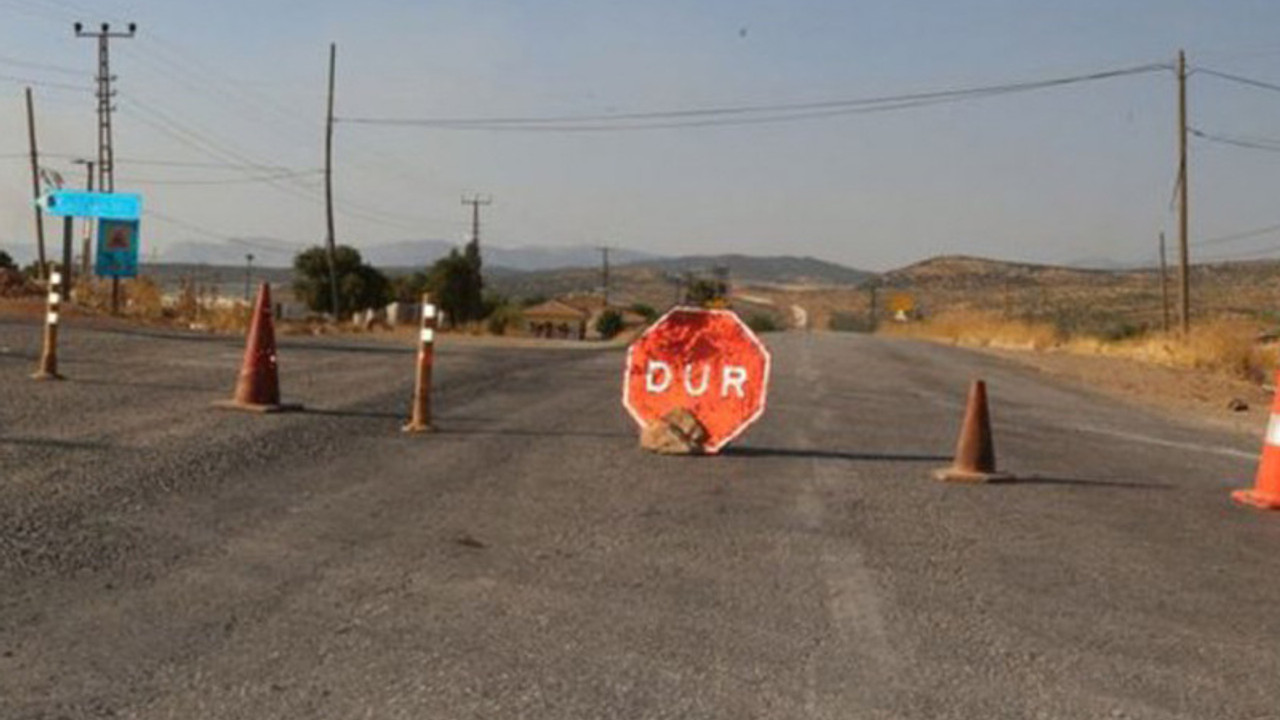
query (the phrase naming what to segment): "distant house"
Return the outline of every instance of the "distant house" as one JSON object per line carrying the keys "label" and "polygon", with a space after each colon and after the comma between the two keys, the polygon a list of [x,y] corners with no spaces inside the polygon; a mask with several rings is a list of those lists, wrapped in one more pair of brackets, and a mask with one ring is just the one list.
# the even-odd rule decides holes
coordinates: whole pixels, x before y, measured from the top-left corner
{"label": "distant house", "polygon": [[559,300],[553,299],[522,310],[526,332],[534,337],[573,339],[581,340],[586,338],[588,322],[591,316],[589,312]]}
{"label": "distant house", "polygon": [[607,310],[613,310],[621,315],[623,331],[641,327],[648,321],[645,317],[627,308],[614,305],[605,306],[602,297],[596,294],[577,294],[562,296],[557,300],[587,313],[586,339],[600,339],[600,335],[596,329],[599,318]]}

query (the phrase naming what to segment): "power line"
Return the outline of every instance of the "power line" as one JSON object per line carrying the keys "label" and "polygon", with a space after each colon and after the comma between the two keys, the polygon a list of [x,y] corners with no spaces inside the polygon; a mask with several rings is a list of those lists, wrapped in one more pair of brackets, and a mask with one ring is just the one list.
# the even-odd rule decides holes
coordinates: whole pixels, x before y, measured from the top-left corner
{"label": "power line", "polygon": [[321,170],[308,170],[306,171],[288,172],[271,175],[265,175],[236,178],[206,179],[141,178],[122,178],[122,181],[136,184],[159,185],[225,185],[270,182],[284,179],[311,176],[321,174]]}
{"label": "power line", "polygon": [[595,114],[548,116],[408,118],[346,117],[335,120],[349,124],[419,127],[454,130],[483,130],[554,131],[558,132],[636,130],[784,122],[895,110],[1051,88],[1172,69],[1168,64],[1149,64],[1134,67],[1048,79],[888,96],[795,103],[755,104],[713,108],[690,108],[616,114]]}
{"label": "power line", "polygon": [[0,74],[0,81],[16,84],[27,85],[56,90],[63,90],[81,92],[90,92],[94,89],[87,85],[77,85],[63,82],[43,80],[5,74]]}
{"label": "power line", "polygon": [[7,65],[18,67],[57,73],[83,78],[84,74],[81,70],[69,67],[28,61],[5,56],[0,56],[0,65]]}
{"label": "power line", "polygon": [[147,208],[144,212],[144,216],[178,227],[205,237],[223,242],[271,252],[296,252],[304,249],[302,245],[281,241],[268,243],[261,240],[254,240],[216,233],[200,226]]}
{"label": "power line", "polygon": [[1280,140],[1275,140],[1263,138],[1252,138],[1240,136],[1232,136],[1208,133],[1194,128],[1189,128],[1188,132],[1198,138],[1211,142],[1249,149],[1253,149],[1274,152],[1280,152]]}
{"label": "power line", "polygon": [[1232,243],[1241,240],[1253,238],[1280,231],[1280,224],[1276,224],[1250,230],[1242,231],[1202,240],[1193,243],[1198,246],[1209,246]]}
{"label": "power line", "polygon": [[1280,85],[1215,70],[1209,68],[1197,67],[1195,72],[1211,76],[1244,85],[1276,92],[1280,92]]}

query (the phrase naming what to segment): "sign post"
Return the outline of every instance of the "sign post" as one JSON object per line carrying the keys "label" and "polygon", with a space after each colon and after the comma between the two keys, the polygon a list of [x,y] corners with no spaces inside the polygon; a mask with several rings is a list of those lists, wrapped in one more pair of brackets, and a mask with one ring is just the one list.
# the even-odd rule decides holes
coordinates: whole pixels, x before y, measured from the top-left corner
{"label": "sign post", "polygon": [[623,404],[643,431],[675,411],[685,411],[706,431],[699,450],[713,455],[742,433],[764,413],[771,361],[768,351],[759,339],[733,311],[677,307],[662,317],[629,347],[625,369]]}
{"label": "sign post", "polygon": [[137,277],[139,242],[139,221],[142,210],[142,196],[135,193],[105,193],[65,190],[57,190],[41,197],[39,203],[49,214],[70,217],[98,218],[98,247],[95,274],[112,278],[111,313],[119,314],[119,279]]}

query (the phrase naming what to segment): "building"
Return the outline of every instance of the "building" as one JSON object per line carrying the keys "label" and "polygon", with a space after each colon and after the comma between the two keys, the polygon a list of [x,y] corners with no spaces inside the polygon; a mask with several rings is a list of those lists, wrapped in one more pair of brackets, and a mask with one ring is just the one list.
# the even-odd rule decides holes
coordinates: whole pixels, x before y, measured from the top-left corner
{"label": "building", "polygon": [[534,306],[526,308],[522,311],[526,332],[531,336],[549,338],[574,339],[581,340],[586,338],[590,313],[584,310],[556,299],[552,299]]}

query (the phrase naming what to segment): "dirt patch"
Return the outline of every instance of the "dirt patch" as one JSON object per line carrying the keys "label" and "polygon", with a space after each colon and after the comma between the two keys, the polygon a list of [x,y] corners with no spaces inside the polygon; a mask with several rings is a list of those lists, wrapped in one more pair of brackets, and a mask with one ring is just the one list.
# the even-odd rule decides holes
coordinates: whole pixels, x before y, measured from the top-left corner
{"label": "dirt patch", "polygon": [[[1259,436],[1267,422],[1272,400],[1272,389],[1243,380],[1228,378],[1216,373],[1157,365],[1127,358],[1081,355],[1064,352],[998,349],[987,348],[983,351],[1027,365],[1054,376],[1069,379],[1102,393],[1188,419],[1201,420],[1246,435]],[[1248,405],[1247,410],[1232,410],[1233,401],[1242,401]]]}

